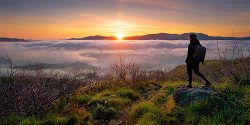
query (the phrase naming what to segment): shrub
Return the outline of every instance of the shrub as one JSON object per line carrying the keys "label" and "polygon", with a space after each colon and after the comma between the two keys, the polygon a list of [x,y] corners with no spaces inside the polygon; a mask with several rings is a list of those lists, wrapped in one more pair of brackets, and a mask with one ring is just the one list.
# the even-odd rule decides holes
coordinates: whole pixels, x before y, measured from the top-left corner
{"label": "shrub", "polygon": [[58,72],[51,71],[47,71],[42,67],[36,67],[30,69],[28,68],[17,69],[12,72],[10,76],[6,80],[5,78],[0,80],[0,84],[1,98],[2,103],[0,109],[1,112],[0,115],[6,115],[14,112],[20,114],[41,114],[49,108],[51,107],[51,103],[58,99],[59,97],[68,95],[73,92],[81,85],[83,85],[83,82],[74,78],[62,74]]}

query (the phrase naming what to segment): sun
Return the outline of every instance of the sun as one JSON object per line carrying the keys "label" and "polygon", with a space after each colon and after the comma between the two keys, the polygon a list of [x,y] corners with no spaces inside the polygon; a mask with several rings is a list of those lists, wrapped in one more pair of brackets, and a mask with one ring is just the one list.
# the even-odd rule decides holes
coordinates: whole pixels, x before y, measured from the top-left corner
{"label": "sun", "polygon": [[123,40],[124,36],[122,33],[117,33],[116,36],[118,40]]}

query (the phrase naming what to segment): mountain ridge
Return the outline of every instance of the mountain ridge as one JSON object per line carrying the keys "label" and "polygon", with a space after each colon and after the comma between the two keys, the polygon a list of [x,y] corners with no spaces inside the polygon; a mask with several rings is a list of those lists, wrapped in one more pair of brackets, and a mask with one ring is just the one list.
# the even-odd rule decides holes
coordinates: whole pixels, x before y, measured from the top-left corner
{"label": "mountain ridge", "polygon": [[24,39],[16,38],[0,37],[0,42],[31,42],[31,40]]}
{"label": "mountain ridge", "polygon": [[[143,35],[131,36],[125,37],[122,39],[127,40],[184,40],[188,39],[188,36],[194,32],[190,32],[189,33],[177,34],[163,33],[149,34]],[[206,34],[202,33],[194,33],[197,35],[198,39],[203,40],[250,40],[250,36],[242,37],[232,37],[214,36],[210,36]],[[79,38],[70,38],[66,40],[116,40],[118,39],[114,36],[109,36],[93,35],[95,36],[90,36]]]}

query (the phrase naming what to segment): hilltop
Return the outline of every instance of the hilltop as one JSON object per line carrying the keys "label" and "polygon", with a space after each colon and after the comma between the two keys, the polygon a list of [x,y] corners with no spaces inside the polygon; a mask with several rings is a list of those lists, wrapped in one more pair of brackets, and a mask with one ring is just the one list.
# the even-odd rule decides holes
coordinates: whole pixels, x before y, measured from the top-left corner
{"label": "hilltop", "polygon": [[[97,72],[91,72],[86,74],[85,79],[78,79],[77,75],[81,75],[81,72],[73,72],[72,77],[61,74],[46,71],[42,69],[36,68],[37,65],[29,65],[28,67],[34,67],[34,71],[24,69],[15,73],[15,71],[10,72],[10,76],[0,77],[0,85],[1,97],[3,100],[0,104],[0,125],[19,124],[25,124],[46,125],[50,124],[73,125],[78,125],[82,124],[87,125],[97,124],[108,125],[126,124],[129,125],[159,125],[172,124],[176,125],[183,124],[195,124],[199,125],[204,124],[248,124],[250,120],[249,116],[249,103],[250,99],[248,95],[250,94],[249,65],[250,58],[238,58],[240,59],[230,60],[230,66],[232,60],[234,64],[234,71],[230,70],[228,60],[211,60],[205,61],[205,65],[201,65],[201,72],[207,75],[213,83],[211,87],[204,87],[204,83],[195,77],[194,88],[190,89],[185,87],[187,85],[185,65],[181,65],[177,67],[169,72],[164,72],[161,70],[151,71],[147,72],[134,63],[121,61],[117,63],[112,64],[108,72],[101,77]],[[234,81],[233,75],[241,77],[240,81]],[[47,65],[47,67],[56,67],[53,65]],[[75,63],[78,65],[87,65]]]}

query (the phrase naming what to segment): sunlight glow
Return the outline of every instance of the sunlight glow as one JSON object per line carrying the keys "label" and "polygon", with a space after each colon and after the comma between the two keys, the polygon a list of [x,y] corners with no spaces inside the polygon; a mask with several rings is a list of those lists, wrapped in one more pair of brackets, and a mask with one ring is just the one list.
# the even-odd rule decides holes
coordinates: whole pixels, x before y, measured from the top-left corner
{"label": "sunlight glow", "polygon": [[124,36],[122,33],[117,33],[116,36],[118,40],[123,40]]}

